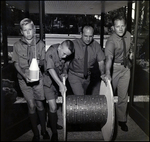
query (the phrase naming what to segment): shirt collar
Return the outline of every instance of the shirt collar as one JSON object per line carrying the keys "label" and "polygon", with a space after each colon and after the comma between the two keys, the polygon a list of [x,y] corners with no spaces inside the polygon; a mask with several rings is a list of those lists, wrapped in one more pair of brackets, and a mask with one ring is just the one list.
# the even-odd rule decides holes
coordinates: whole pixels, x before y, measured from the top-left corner
{"label": "shirt collar", "polygon": [[115,32],[113,32],[113,36],[118,40],[122,40],[122,38],[127,38],[127,34],[125,33],[123,37],[118,36]]}
{"label": "shirt collar", "polygon": [[[34,40],[32,40],[32,42],[30,44],[26,41],[24,36],[22,36],[21,39],[22,42],[27,45],[30,45],[34,46]],[[37,44],[38,40],[36,37],[36,42]]]}
{"label": "shirt collar", "polygon": [[83,42],[82,38],[78,39],[81,41],[82,46],[86,46],[84,47],[89,46],[93,43],[94,39],[93,39],[91,43],[87,45]]}

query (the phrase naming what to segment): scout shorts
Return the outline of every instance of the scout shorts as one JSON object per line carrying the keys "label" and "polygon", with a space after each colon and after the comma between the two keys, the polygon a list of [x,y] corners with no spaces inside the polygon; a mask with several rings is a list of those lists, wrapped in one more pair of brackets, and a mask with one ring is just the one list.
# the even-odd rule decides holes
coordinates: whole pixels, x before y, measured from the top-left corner
{"label": "scout shorts", "polygon": [[45,99],[44,94],[43,84],[43,80],[41,78],[39,81],[30,83],[26,83],[24,79],[18,79],[19,85],[25,99],[28,100],[34,99],[37,100],[43,100]]}

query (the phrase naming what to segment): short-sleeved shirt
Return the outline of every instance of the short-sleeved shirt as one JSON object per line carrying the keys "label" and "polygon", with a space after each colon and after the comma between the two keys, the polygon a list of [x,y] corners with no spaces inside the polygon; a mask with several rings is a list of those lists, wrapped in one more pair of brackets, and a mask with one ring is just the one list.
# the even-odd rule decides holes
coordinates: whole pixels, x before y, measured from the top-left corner
{"label": "short-sleeved shirt", "polygon": [[86,45],[82,40],[80,37],[79,39],[73,40],[75,50],[75,54],[74,59],[70,62],[69,69],[74,72],[79,73],[83,73],[84,71],[84,60],[85,48],[89,48],[88,49],[88,66],[89,72],[92,67],[93,69],[94,64],[96,61],[99,62],[105,59],[105,56],[103,51],[102,50],[100,45],[97,41],[93,40],[91,44],[88,45],[88,47],[86,47]]}
{"label": "short-sleeved shirt", "polygon": [[[40,40],[37,37],[36,40],[36,46],[35,45],[34,40],[30,43],[32,44],[27,43],[24,37],[21,38],[21,39],[14,43],[13,50],[13,54],[12,59],[13,61],[18,63],[23,72],[27,69],[29,69],[29,68],[33,57],[34,59],[36,55],[37,60],[44,60],[45,54],[45,46],[44,42]],[[19,74],[18,73],[18,78],[22,77]],[[40,71],[40,75],[41,77],[41,73]],[[35,46],[36,48],[36,49],[35,51]]]}
{"label": "short-sleeved shirt", "polygon": [[51,83],[55,84],[54,83],[51,76],[50,75],[48,71],[50,69],[54,69],[56,72],[59,78],[60,76],[64,71],[64,69],[66,61],[65,59],[60,59],[58,53],[58,46],[61,44],[53,44],[55,45],[51,45],[47,51],[46,51],[44,63],[44,71],[45,69],[43,76],[44,80],[44,84],[45,86],[49,87],[53,84]]}
{"label": "short-sleeved shirt", "polygon": [[[106,42],[105,51],[105,56],[111,55],[113,58],[115,63],[122,63],[123,61],[123,55],[124,51],[123,48],[123,44],[122,37],[120,37],[117,35],[115,34],[117,33],[113,33],[108,39]],[[127,31],[123,37],[125,41],[126,47],[126,56],[128,56],[130,48],[131,40],[131,34]]]}

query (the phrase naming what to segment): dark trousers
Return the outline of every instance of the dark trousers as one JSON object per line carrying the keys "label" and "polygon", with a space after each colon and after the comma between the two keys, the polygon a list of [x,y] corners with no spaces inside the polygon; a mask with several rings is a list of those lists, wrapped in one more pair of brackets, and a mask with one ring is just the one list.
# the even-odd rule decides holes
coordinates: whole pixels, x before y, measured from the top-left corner
{"label": "dark trousers", "polygon": [[68,80],[70,84],[72,90],[75,96],[76,95],[86,95],[86,92],[88,87],[90,83],[90,77],[89,75],[87,79],[86,79],[82,77],[80,77],[69,72],[68,76]]}

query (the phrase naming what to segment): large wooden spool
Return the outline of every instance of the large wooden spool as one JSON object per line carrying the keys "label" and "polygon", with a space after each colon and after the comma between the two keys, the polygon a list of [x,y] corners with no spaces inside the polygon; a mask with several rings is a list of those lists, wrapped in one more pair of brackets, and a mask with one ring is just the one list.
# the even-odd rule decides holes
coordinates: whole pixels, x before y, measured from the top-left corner
{"label": "large wooden spool", "polygon": [[[103,81],[102,81],[100,85],[100,89],[99,96],[87,96],[89,95],[79,96],[71,95],[66,97],[66,93],[63,94],[63,118],[64,136],[63,138],[65,142],[67,139],[66,124],[70,123],[73,124],[93,123],[100,123],[102,134],[105,141],[111,141],[113,136],[114,130],[114,101],[112,89],[110,81],[108,81],[107,87]],[[65,79],[63,79],[63,83],[65,84]]]}

